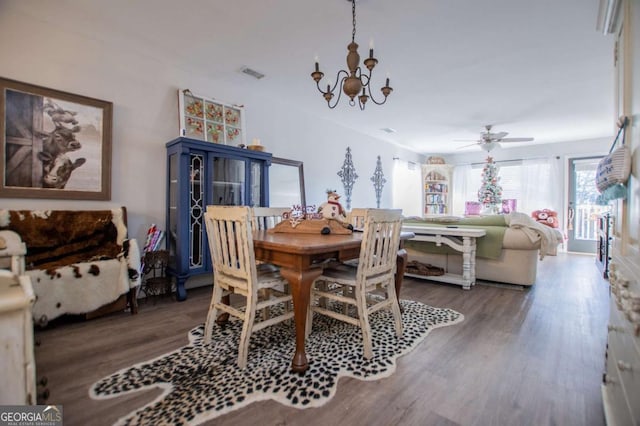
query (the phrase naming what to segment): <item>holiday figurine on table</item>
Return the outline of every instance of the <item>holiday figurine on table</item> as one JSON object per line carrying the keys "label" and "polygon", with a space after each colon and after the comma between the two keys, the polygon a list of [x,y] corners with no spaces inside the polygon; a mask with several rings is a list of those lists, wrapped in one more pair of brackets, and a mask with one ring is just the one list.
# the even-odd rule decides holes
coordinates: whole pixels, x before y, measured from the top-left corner
{"label": "holiday figurine on table", "polygon": [[[327,201],[319,206],[317,211],[324,219],[335,220],[341,224],[342,226],[351,230],[353,229],[352,225],[347,223],[346,213],[339,201],[340,195],[334,190],[327,190]],[[321,232],[323,234],[330,234],[330,227],[328,227],[323,228]]]}

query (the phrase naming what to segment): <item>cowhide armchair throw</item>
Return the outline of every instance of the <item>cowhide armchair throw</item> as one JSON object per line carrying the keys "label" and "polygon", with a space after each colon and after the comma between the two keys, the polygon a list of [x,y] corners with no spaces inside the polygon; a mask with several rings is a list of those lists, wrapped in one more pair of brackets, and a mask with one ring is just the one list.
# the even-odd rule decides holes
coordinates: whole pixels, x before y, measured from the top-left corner
{"label": "cowhide armchair throw", "polygon": [[31,279],[36,298],[32,311],[35,322],[42,325],[64,314],[83,314],[91,312],[118,299],[122,294],[129,293],[129,303],[132,313],[138,312],[134,289],[140,284],[140,252],[135,239],[127,239],[126,209],[122,207],[110,210],[0,210],[0,230],[11,230],[19,234],[28,249],[25,259],[26,273]]}

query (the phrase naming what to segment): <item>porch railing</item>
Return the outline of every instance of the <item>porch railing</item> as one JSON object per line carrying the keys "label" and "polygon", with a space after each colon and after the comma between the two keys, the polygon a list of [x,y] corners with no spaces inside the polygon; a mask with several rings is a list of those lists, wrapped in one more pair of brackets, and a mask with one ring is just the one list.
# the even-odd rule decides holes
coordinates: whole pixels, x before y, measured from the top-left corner
{"label": "porch railing", "polygon": [[578,240],[590,240],[597,241],[598,223],[598,217],[603,214],[609,211],[609,207],[605,206],[589,204],[581,204],[576,207],[574,219],[574,238]]}

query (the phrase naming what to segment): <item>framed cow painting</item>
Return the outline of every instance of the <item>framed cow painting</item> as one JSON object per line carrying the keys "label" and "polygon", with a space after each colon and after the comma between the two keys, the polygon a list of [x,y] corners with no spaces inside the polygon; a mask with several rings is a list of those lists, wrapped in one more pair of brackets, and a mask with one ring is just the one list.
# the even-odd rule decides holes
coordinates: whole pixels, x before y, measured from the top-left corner
{"label": "framed cow painting", "polygon": [[105,101],[7,79],[0,77],[0,198],[29,198],[111,200],[111,159],[112,103]]}

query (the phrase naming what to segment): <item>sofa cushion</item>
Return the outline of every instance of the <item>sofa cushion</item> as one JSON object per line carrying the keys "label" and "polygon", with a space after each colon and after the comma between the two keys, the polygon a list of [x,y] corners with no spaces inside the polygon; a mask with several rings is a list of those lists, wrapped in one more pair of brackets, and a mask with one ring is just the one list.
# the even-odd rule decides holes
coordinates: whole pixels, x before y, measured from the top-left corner
{"label": "sofa cushion", "polygon": [[504,227],[508,226],[506,220],[505,215],[486,215],[488,216],[472,217],[466,217],[461,219],[458,224],[460,225],[464,225],[480,227],[485,226],[493,226]]}
{"label": "sofa cushion", "polygon": [[504,236],[503,245],[503,249],[528,250],[538,250],[540,247],[540,240],[532,242],[530,237],[524,232],[520,229],[514,228],[507,228]]}

